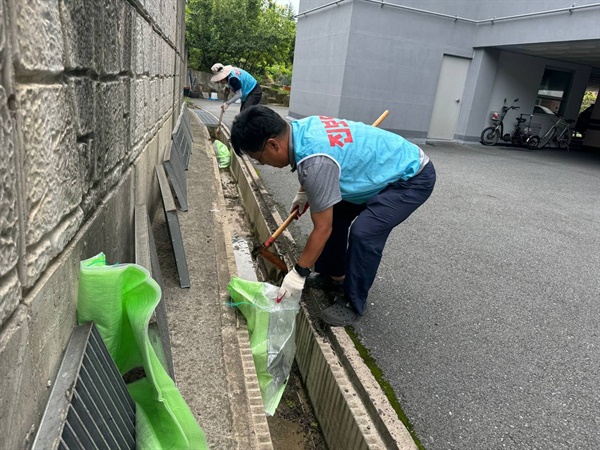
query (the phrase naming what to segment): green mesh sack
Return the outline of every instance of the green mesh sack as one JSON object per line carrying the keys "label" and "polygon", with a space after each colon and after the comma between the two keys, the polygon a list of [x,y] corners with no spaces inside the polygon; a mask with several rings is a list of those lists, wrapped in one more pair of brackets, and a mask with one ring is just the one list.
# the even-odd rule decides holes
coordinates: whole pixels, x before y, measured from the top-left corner
{"label": "green mesh sack", "polygon": [[276,302],[278,287],[268,283],[248,281],[235,276],[229,283],[228,288],[232,301],[232,305],[237,307],[246,318],[250,339],[250,343],[262,397],[267,415],[274,415],[288,380],[296,349],[295,342],[295,333],[296,317],[300,307],[300,296],[284,299],[280,303]]}
{"label": "green mesh sack", "polygon": [[159,450],[207,450],[205,436],[178,389],[157,356],[148,336],[148,323],[161,295],[160,288],[144,267],[134,264],[107,265],[105,255],[101,253],[81,262],[77,311],[79,325],[93,320],[121,374],[140,366],[144,368],[145,377],[128,385],[128,389],[136,404],[136,445],[138,449]]}
{"label": "green mesh sack", "polygon": [[225,144],[218,140],[215,140],[213,144],[214,149],[217,157],[218,163],[219,168],[228,168],[230,164],[231,152],[229,148]]}

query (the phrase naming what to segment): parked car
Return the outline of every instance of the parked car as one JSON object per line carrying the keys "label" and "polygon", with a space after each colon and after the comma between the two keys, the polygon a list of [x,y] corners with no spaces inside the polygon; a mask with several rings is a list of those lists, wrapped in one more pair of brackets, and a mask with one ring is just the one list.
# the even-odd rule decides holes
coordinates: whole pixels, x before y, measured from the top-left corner
{"label": "parked car", "polygon": [[539,105],[535,105],[534,108],[533,113],[536,114],[544,114],[555,115],[555,113],[553,111],[546,107]]}

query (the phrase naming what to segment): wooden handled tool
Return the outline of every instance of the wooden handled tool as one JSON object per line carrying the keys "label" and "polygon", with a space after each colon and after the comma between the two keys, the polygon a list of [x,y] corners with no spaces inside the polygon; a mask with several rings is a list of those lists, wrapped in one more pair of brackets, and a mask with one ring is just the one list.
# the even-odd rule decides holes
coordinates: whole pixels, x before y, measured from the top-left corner
{"label": "wooden handled tool", "polygon": [[373,124],[372,126],[376,127],[388,116],[389,112],[389,110],[385,110],[380,116]]}
{"label": "wooden handled tool", "polygon": [[252,252],[252,256],[255,257],[260,256],[273,264],[282,271],[287,272],[288,270],[286,265],[281,258],[268,250],[279,236],[297,216],[299,210],[295,208],[287,218],[269,238],[261,245],[255,246]]}
{"label": "wooden handled tool", "polygon": [[[288,270],[287,266],[281,258],[268,250],[279,236],[289,225],[296,217],[298,213],[298,209],[296,208],[269,238],[263,244],[255,246],[252,252],[252,256],[255,257],[261,256],[265,260],[270,262],[282,271],[287,272]],[[385,110],[373,124],[372,126],[376,127],[389,115],[389,110]]]}
{"label": "wooden handled tool", "polygon": [[221,108],[220,114],[219,116],[218,123],[216,131],[217,139],[218,137],[218,133],[219,133],[222,122],[222,119],[224,112],[223,108]]}

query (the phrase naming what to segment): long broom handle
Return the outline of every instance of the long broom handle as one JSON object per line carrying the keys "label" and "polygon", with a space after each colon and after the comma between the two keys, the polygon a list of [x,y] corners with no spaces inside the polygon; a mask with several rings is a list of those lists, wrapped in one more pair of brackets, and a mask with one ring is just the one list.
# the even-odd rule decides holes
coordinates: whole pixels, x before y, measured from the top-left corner
{"label": "long broom handle", "polygon": [[389,110],[385,110],[380,116],[373,124],[372,126],[376,127],[388,116],[389,112]]}
{"label": "long broom handle", "polygon": [[282,224],[267,240],[264,245],[267,249],[271,246],[278,237],[289,225],[296,217],[298,213],[298,208],[295,208],[292,212]]}
{"label": "long broom handle", "polygon": [[218,133],[219,133],[222,122],[222,119],[224,111],[222,107],[221,110],[219,117],[218,124],[216,131],[217,137],[218,139]]}

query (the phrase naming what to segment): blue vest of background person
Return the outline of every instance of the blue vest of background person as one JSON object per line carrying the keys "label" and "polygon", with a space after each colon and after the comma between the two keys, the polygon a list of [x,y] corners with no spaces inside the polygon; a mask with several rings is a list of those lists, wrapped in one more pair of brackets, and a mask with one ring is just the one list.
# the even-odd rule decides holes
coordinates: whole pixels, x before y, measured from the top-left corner
{"label": "blue vest of background person", "polygon": [[334,159],[340,168],[340,186],[342,199],[355,204],[365,204],[368,199],[377,194],[390,184],[398,180],[409,180],[429,161],[420,148],[402,137],[363,123],[320,116],[312,116],[291,122],[296,165],[315,155],[326,155]]}
{"label": "blue vest of background person", "polygon": [[220,63],[217,63],[212,66],[211,71],[214,74],[210,81],[226,84],[234,93],[233,97],[223,103],[221,106],[224,112],[228,107],[239,99],[241,102],[240,111],[250,106],[255,105],[260,103],[262,96],[262,91],[256,79],[246,71],[240,68],[229,65],[225,66]]}
{"label": "blue vest of background person", "polygon": [[242,89],[242,95],[241,100],[244,102],[252,90],[256,87],[257,81],[254,77],[244,70],[236,67],[232,67],[232,70],[228,76],[227,75],[228,84],[234,93],[235,91]]}

